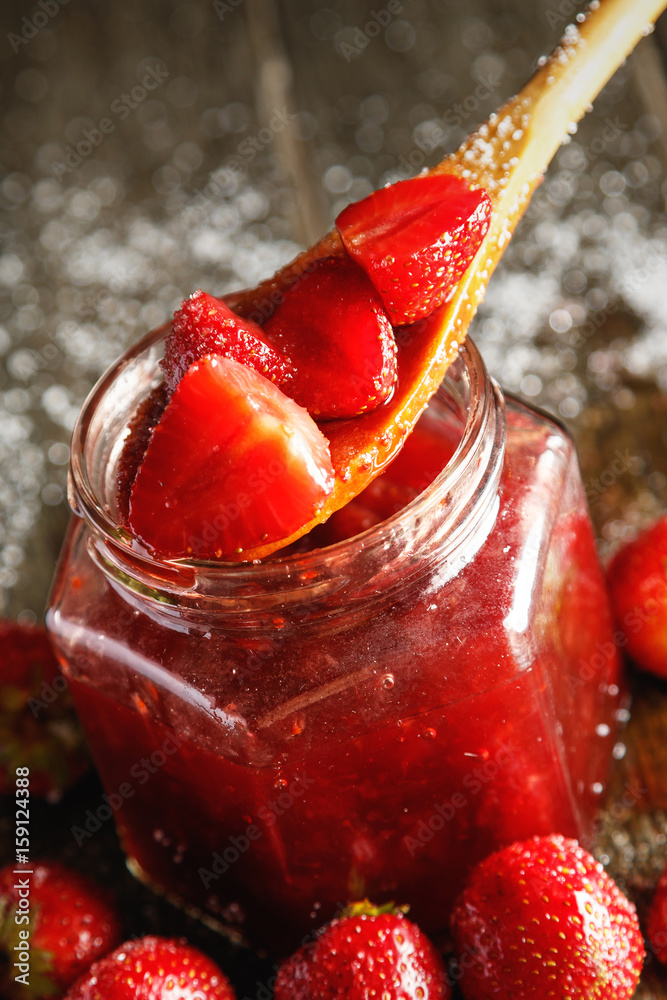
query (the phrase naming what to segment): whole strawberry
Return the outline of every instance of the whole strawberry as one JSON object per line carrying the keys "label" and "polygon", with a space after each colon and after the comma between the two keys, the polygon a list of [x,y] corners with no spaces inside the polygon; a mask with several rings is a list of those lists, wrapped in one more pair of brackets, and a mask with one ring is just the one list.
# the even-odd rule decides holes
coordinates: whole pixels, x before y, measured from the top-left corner
{"label": "whole strawberry", "polygon": [[654,954],[661,963],[667,964],[667,867],[659,880],[649,913],[647,924],[647,937]]}
{"label": "whole strawberry", "polygon": [[635,909],[596,860],[575,841],[556,834],[514,844],[488,857],[473,870],[468,885],[457,900],[451,920],[458,960],[457,977],[466,1000],[519,1000],[555,998],[563,1000],[626,1000],[635,993],[645,953]]}
{"label": "whole strawberry", "polygon": [[174,940],[150,936],[126,942],[93,966],[68,992],[65,1000],[234,1000],[234,992],[228,980],[212,960],[183,940]]}
{"label": "whole strawberry", "polygon": [[625,637],[627,651],[639,666],[667,679],[667,516],[663,516],[650,528],[622,547],[611,562],[607,574],[612,606],[617,622]]}
{"label": "whole strawberry", "polygon": [[431,1000],[446,1000],[450,995],[445,967],[437,951],[416,925],[407,920],[404,913],[390,905],[379,909],[364,901],[354,904],[340,917],[324,927],[314,942],[303,947],[282,965],[278,973],[274,990],[275,1000]]}
{"label": "whole strawberry", "polygon": [[90,766],[81,731],[75,716],[65,679],[61,674],[47,634],[43,628],[19,624],[9,619],[0,622],[0,793],[14,794],[16,787],[16,768],[29,769],[29,783],[24,785],[31,794],[56,799]]}
{"label": "whole strawberry", "polygon": [[97,959],[116,945],[121,937],[120,923],[113,907],[103,896],[99,887],[61,865],[50,862],[41,862],[26,866],[8,866],[0,871],[0,969],[3,965],[2,958],[8,959],[8,974],[5,982],[0,981],[0,997],[30,999],[59,995]]}

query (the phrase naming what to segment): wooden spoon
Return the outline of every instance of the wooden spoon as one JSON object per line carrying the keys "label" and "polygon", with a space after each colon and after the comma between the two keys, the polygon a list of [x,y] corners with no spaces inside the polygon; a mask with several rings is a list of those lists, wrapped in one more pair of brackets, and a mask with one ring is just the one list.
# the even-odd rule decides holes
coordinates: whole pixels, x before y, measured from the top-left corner
{"label": "wooden spoon", "polygon": [[[237,554],[238,561],[262,558],[302,536],[356,496],[389,464],[414,426],[458,352],[490,278],[534,190],[563,139],[587,110],[594,98],[667,5],[667,0],[593,0],[584,18],[568,28],[562,41],[521,92],[470,135],[460,148],[434,168],[431,173],[456,173],[473,186],[485,187],[493,203],[492,223],[474,260],[448,304],[398,338],[398,382],[391,400],[361,417],[319,425],[329,439],[335,474],[335,488],[317,517],[285,539]],[[339,235],[333,231],[256,289],[227,297],[231,306],[245,316],[258,312],[268,315],[282,295],[316,259],[345,253]]]}

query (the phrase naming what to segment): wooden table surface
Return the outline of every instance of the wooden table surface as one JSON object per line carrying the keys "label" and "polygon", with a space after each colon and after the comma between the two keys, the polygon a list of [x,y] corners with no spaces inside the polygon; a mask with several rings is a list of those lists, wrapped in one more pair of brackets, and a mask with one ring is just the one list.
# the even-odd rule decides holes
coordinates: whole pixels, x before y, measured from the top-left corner
{"label": "wooden table surface", "polygon": [[[67,444],[73,413],[114,353],[169,315],[182,296],[199,286],[222,290],[255,278],[328,228],[339,206],[393,177],[436,161],[525,81],[538,57],[550,49],[565,27],[564,4],[552,0],[411,0],[371,6],[358,0],[329,0],[329,6],[304,0],[192,0],[78,0],[37,25],[24,2],[3,3],[0,61],[3,111],[1,252],[10,255],[0,278],[8,294],[0,303],[2,370],[0,385],[0,495],[5,514],[0,562],[0,612],[40,618],[67,515],[64,499]],[[599,307],[589,294],[606,262],[594,258],[596,236],[622,209],[663,239],[667,116],[663,45],[667,32],[662,22],[601,97],[571,145],[585,151],[592,183],[567,194],[574,170],[566,156],[553,170],[495,280],[500,294],[526,269],[538,287],[545,221],[571,236],[585,206],[592,221],[583,279],[576,268],[555,272],[553,296],[575,321],[563,330],[554,314],[521,315],[523,333],[499,348],[493,312],[482,312],[474,332],[487,357],[503,359],[491,373],[566,419],[578,446],[603,556],[623,535],[667,507],[666,377],[623,362],[634,342],[654,352],[667,324],[667,309],[648,323],[632,286],[619,282],[613,308]],[[599,835],[599,850],[644,910],[667,850],[667,686],[633,674],[634,706]],[[116,885],[125,899],[130,928],[186,932],[222,957],[253,998],[258,980],[271,974],[155,900],[126,876],[113,832],[107,828],[78,851],[69,828],[99,790],[91,778],[70,801],[39,812],[37,843]],[[36,471],[16,500],[15,427],[24,427]],[[238,255],[233,259],[206,219],[212,210],[236,214]],[[58,171],[68,153],[106,118],[114,126],[96,146]],[[649,961],[638,998],[667,997],[667,976]],[[223,191],[209,187],[221,165],[239,173],[241,183]],[[159,78],[153,91],[133,100],[130,92],[152,67]],[[531,359],[515,377],[519,354],[528,344],[540,374],[530,381]],[[23,278],[12,278],[15,258],[22,261]],[[603,478],[621,455],[620,470]],[[16,516],[21,504],[33,519]]]}

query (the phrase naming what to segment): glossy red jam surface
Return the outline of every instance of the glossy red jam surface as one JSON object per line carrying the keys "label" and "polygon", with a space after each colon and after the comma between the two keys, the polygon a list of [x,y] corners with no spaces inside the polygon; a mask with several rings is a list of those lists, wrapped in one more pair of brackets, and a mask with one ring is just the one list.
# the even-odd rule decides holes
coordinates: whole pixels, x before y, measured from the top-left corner
{"label": "glossy red jam surface", "polygon": [[[310,581],[305,570],[278,614],[249,586],[246,614],[195,619],[108,578],[91,560],[82,523],[73,525],[56,582],[49,622],[108,794],[115,793],[116,819],[131,865],[143,879],[278,951],[288,949],[353,897],[410,904],[410,917],[432,935],[445,935],[450,906],[471,866],[498,846],[538,833],[590,837],[606,774],[618,691],[618,662],[601,574],[571,443],[554,423],[510,400],[507,413],[507,442],[494,522],[487,535],[466,540],[448,563],[405,548],[402,559],[377,583],[337,606],[330,592],[309,602],[298,593]],[[352,504],[295,546],[300,551],[339,540],[384,518],[409,501],[439,472],[458,444],[462,423],[455,411],[433,402],[394,465]]]}

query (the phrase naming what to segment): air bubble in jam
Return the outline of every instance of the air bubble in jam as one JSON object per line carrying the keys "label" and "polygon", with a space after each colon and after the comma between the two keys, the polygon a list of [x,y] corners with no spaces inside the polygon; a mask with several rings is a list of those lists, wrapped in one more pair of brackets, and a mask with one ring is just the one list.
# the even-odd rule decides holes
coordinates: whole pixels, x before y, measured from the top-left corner
{"label": "air bubble in jam", "polygon": [[394,675],[390,673],[386,673],[382,678],[382,687],[386,690],[390,690],[394,687],[395,681]]}

